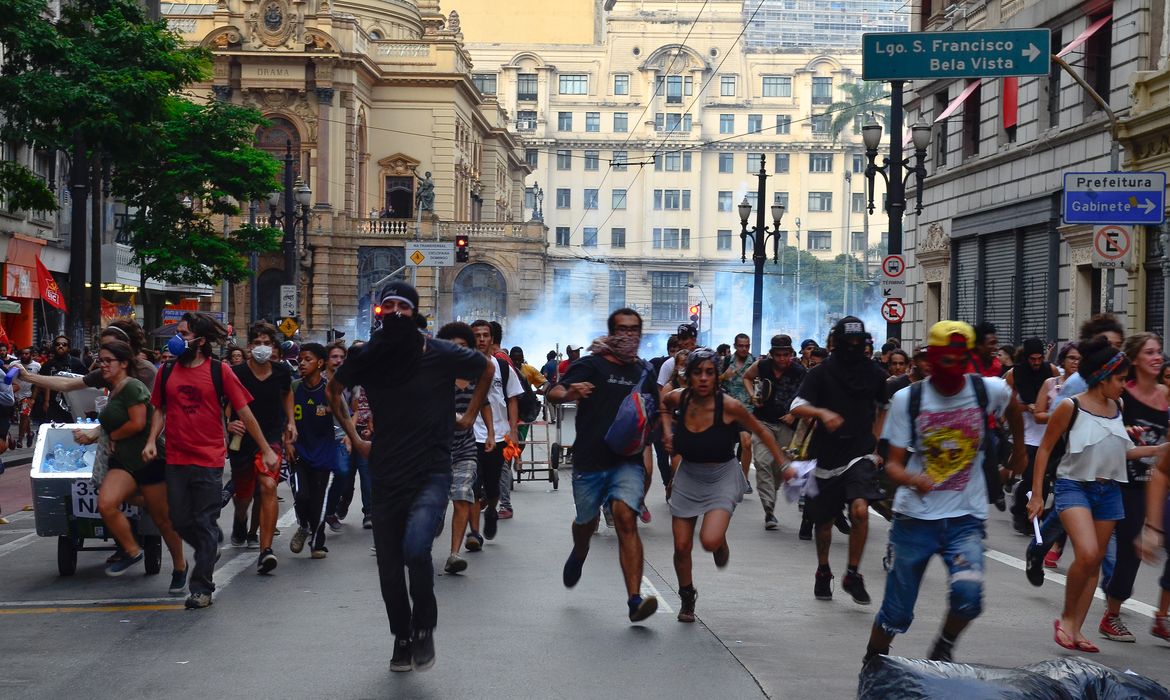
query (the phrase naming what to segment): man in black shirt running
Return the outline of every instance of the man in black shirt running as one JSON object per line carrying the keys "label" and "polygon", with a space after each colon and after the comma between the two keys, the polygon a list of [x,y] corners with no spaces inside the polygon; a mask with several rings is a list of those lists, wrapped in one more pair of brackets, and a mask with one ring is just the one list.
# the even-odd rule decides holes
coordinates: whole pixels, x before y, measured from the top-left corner
{"label": "man in black shirt running", "polygon": [[[382,326],[360,350],[354,349],[326,387],[334,414],[359,454],[369,457],[373,502],[371,511],[381,589],[395,643],[390,666],[392,671],[427,670],[435,661],[433,633],[438,618],[431,547],[444,518],[452,477],[451,446],[455,429],[468,430],[491,385],[492,371],[485,356],[442,340],[427,338],[420,333],[414,315],[420,298],[409,283],[394,281],[381,292]],[[367,394],[375,428],[372,444],[359,435],[343,399],[344,388],[361,385]],[[464,417],[456,423],[453,386],[456,379],[476,380],[476,389]]]}

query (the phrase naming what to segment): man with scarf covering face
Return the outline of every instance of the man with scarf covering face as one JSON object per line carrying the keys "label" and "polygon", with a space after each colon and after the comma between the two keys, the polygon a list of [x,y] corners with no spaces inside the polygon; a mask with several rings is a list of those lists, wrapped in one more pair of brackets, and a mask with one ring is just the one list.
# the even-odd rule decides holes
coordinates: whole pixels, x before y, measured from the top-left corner
{"label": "man with scarf covering face", "polygon": [[1014,391],[1023,416],[1024,440],[1027,452],[1027,466],[1022,477],[1014,489],[1011,511],[1014,529],[1021,534],[1032,535],[1032,528],[1026,516],[1027,493],[1032,482],[1035,454],[1043,438],[1046,425],[1036,422],[1034,415],[1039,391],[1046,380],[1059,374],[1055,366],[1045,360],[1046,348],[1040,338],[1028,338],[1023,344],[1015,365],[1003,377]]}
{"label": "man with scarf covering face", "polygon": [[1025,462],[1020,412],[1004,379],[982,378],[987,404],[982,407],[974,383],[980,377],[966,375],[976,334],[967,323],[943,320],[930,328],[927,353],[932,373],[927,381],[915,385],[922,394],[916,415],[911,416],[912,385],[897,392],[891,401],[882,437],[890,442],[886,471],[890,481],[899,486],[892,506],[895,513],[889,536],[893,556],[882,605],[873,625],[865,659],[889,653],[894,636],[908,631],[921,581],[931,557],[939,555],[948,569],[949,609],[942,628],[930,652],[929,659],[950,662],[957,637],[982,612],[985,522],[988,516],[988,485],[980,466],[987,452],[982,448],[990,414],[1007,420],[1016,438],[1012,464],[1020,472]]}
{"label": "man with scarf covering face", "polygon": [[[396,281],[386,286],[381,294],[382,324],[367,344],[352,350],[326,388],[335,417],[359,454],[368,458],[372,484],[372,521],[381,589],[395,643],[390,666],[391,671],[425,670],[433,665],[435,657],[433,635],[438,613],[433,588],[432,543],[445,515],[452,476],[450,451],[454,430],[469,430],[491,383],[492,371],[485,356],[443,340],[426,338],[419,330],[416,317],[419,293],[408,283]],[[358,434],[344,400],[343,390],[360,385],[366,391],[375,428],[371,444]],[[457,378],[477,382],[467,412],[456,422],[452,386]]]}
{"label": "man with scarf covering face", "polygon": [[546,396],[551,403],[577,402],[576,430],[572,479],[576,513],[572,527],[573,547],[563,567],[563,584],[570,588],[578,583],[603,504],[610,505],[619,542],[619,559],[628,594],[629,619],[634,622],[648,618],[657,608],[657,599],[652,596],[643,598],[640,594],[643,566],[642,544],[637,531],[636,520],[643,505],[645,487],[652,473],[652,462],[648,447],[635,456],[626,456],[613,452],[604,438],[624,399],[640,384],[642,392],[656,396],[657,386],[651,365],[638,357],[643,321],[634,309],[624,308],[613,311],[607,322],[609,335],[595,340],[589,349],[591,354],[575,362]]}
{"label": "man with scarf covering face", "polygon": [[874,454],[882,427],[878,412],[886,403],[886,372],[866,357],[866,345],[871,341],[862,321],[855,316],[845,316],[835,325],[831,334],[832,353],[824,362],[809,371],[791,405],[792,415],[818,421],[809,445],[809,457],[817,460],[815,488],[818,493],[807,500],[805,514],[815,525],[818,563],[813,594],[819,600],[831,600],[833,575],[828,562],[833,523],[844,506],[848,508],[852,527],[849,536],[847,568],[841,587],[859,604],[866,605],[871,601],[858,568],[867,537],[869,504],[884,497],[876,478],[877,458]]}

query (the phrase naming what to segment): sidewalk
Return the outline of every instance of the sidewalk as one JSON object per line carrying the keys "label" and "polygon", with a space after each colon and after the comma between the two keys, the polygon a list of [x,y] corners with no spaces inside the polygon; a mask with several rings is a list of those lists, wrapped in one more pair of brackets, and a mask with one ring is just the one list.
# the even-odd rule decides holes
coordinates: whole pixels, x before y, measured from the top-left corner
{"label": "sidewalk", "polygon": [[6,468],[3,474],[0,474],[0,517],[19,511],[31,505],[31,493],[28,475],[30,470],[34,448],[20,448],[7,451],[0,456]]}

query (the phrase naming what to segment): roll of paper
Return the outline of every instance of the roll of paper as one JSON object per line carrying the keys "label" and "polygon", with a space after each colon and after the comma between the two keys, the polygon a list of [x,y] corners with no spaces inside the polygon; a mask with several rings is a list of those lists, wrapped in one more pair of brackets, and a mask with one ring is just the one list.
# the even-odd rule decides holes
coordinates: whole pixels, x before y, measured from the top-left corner
{"label": "roll of paper", "polygon": [[[1031,518],[1034,529],[1036,545],[1040,545],[1043,544],[1041,533],[1040,525],[1038,516]],[[1028,491],[1026,495],[1029,500],[1032,498],[1032,491]]]}

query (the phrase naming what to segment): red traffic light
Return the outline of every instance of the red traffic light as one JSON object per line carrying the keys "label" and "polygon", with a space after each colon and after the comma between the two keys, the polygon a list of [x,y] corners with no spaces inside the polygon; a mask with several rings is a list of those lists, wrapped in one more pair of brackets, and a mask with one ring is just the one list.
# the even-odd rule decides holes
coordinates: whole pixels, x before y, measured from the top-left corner
{"label": "red traffic light", "polygon": [[382,308],[379,304],[374,307],[374,312],[375,316],[381,316],[382,314]]}
{"label": "red traffic light", "polygon": [[700,314],[701,308],[699,304],[694,304],[689,307],[689,311],[690,315],[694,316],[698,316]]}
{"label": "red traffic light", "polygon": [[469,237],[465,234],[457,234],[455,240],[455,258],[456,262],[469,262]]}
{"label": "red traffic light", "polygon": [[466,249],[468,246],[468,236],[464,234],[456,235],[455,243],[456,247],[460,249]]}

